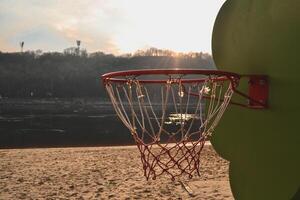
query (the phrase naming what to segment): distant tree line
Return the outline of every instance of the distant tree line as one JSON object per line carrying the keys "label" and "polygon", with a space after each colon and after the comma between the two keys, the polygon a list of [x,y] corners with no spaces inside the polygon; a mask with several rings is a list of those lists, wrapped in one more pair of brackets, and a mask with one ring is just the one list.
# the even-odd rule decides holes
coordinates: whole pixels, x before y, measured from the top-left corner
{"label": "distant tree line", "polygon": [[30,51],[18,53],[6,53],[0,52],[0,97],[16,97],[20,98],[29,97],[61,97],[65,98],[72,97],[97,97],[106,98],[107,96],[102,85],[100,77],[104,73],[112,71],[135,69],[166,68],[193,68],[197,69],[204,68],[214,68],[214,63],[211,56],[205,53],[178,53],[168,50],[164,50],[153,48],[145,50],[140,50],[132,54],[128,54],[120,56],[98,52],[88,54],[85,50],[79,53],[73,52],[77,49],[69,49],[64,51],[64,53],[53,52],[49,53],[42,53],[40,50],[36,51]]}

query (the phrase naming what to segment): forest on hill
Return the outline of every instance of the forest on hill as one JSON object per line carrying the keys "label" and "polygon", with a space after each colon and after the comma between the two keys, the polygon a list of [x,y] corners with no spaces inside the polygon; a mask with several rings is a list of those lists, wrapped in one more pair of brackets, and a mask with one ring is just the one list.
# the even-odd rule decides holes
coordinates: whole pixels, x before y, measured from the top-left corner
{"label": "forest on hill", "polygon": [[112,71],[135,69],[176,68],[210,69],[214,68],[214,63],[211,55],[204,53],[178,53],[167,50],[162,50],[154,48],[144,50],[140,50],[133,54],[128,54],[120,56],[98,52],[88,54],[84,51],[66,51],[62,53],[55,52],[43,53],[36,51],[31,51],[20,53],[8,53],[0,52],[0,98],[23,98],[30,97],[47,98],[54,97],[61,98],[84,97],[97,97],[106,98],[106,94],[102,85],[100,78],[102,74]]}

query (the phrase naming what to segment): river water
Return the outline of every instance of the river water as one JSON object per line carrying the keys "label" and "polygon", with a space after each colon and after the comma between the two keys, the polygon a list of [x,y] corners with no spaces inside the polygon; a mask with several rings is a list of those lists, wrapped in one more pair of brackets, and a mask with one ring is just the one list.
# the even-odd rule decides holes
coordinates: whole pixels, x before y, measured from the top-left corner
{"label": "river water", "polygon": [[109,104],[105,104],[100,106],[102,108],[91,112],[82,112],[75,110],[57,113],[45,112],[41,111],[37,112],[5,112],[0,113],[0,148],[13,148],[36,147],[88,146],[119,145],[124,145],[133,144],[133,141],[129,132],[122,124]]}
{"label": "river water", "polygon": [[[126,128],[116,114],[110,102],[101,102],[97,100],[72,101],[68,100],[31,100],[22,99],[20,100],[5,100],[0,102],[0,148],[18,148],[41,147],[57,147],[80,146],[101,146],[124,145],[133,145],[134,141],[127,127]],[[180,126],[180,117],[184,118],[182,122],[188,127],[188,121],[192,121],[193,115],[189,114],[185,114],[178,116],[170,111],[164,124],[164,128],[172,133],[176,132]],[[161,116],[161,105],[152,106],[158,117]],[[166,141],[170,137],[162,135],[161,140]],[[143,137],[143,141],[150,142],[152,138]],[[153,117],[149,118],[155,126],[156,122]],[[194,128],[198,129],[200,124],[195,124]],[[180,135],[173,138],[180,140]],[[195,108],[191,107],[190,114]],[[139,134],[142,130],[137,128]],[[151,128],[146,126],[146,130]],[[157,131],[160,128],[156,127]],[[160,122],[161,118],[157,120]]]}

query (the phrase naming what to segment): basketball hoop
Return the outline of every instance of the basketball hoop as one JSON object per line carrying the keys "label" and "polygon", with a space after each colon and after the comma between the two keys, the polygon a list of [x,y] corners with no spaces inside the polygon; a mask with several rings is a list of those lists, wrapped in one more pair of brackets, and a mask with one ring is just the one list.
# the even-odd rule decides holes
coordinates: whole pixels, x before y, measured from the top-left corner
{"label": "basketball hoop", "polygon": [[123,71],[108,73],[102,76],[103,83],[107,91],[113,106],[118,116],[123,123],[130,131],[141,154],[141,160],[143,165],[144,175],[148,181],[149,178],[156,179],[157,176],[164,174],[169,175],[173,181],[178,176],[186,175],[191,179],[195,173],[200,175],[199,171],[200,163],[200,154],[205,143],[210,137],[225,111],[230,102],[231,98],[237,87],[241,76],[235,73],[213,70],[168,69],[170,70],[154,69],[150,70],[141,70]]}

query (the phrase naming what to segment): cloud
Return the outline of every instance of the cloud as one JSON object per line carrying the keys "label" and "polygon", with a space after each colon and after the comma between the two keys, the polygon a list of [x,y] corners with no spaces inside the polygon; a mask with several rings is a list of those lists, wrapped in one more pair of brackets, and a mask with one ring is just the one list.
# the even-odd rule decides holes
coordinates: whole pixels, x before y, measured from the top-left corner
{"label": "cloud", "polygon": [[42,49],[46,46],[47,46],[47,50],[54,51],[61,50],[65,48],[69,45],[70,45],[68,41],[63,37],[60,34],[60,33],[46,26],[37,26],[33,28],[26,30],[23,31],[14,35],[14,37],[13,37],[8,40],[10,44],[19,44],[20,41],[25,41],[24,50],[31,49],[29,50],[37,49]]}
{"label": "cloud", "polygon": [[[221,5],[223,0],[203,2],[198,0],[189,0],[185,1],[171,0],[98,0],[28,0],[24,1],[16,0],[0,0],[0,24],[1,28],[0,33],[0,48],[5,50],[14,51],[19,50],[19,40],[24,40],[28,47],[34,47],[42,49],[46,51],[51,50],[56,50],[61,51],[65,48],[75,45],[76,40],[82,40],[82,46],[87,48],[88,51],[104,51],[114,53],[121,53],[130,52],[146,46],[154,46],[160,48],[167,48],[179,51],[210,51],[211,35],[214,19]],[[38,41],[33,41],[35,37]]]}
{"label": "cloud", "polygon": [[1,49],[6,48],[8,51],[19,50],[19,41],[25,41],[25,45],[35,48],[47,50],[61,50],[75,44],[75,40],[82,40],[82,43],[91,51],[101,50],[110,52],[117,51],[116,46],[113,41],[114,27],[123,22],[118,22],[118,10],[114,8],[106,1],[97,1],[93,0],[79,1],[38,1],[34,0],[22,1],[17,1],[13,0],[9,1],[0,1],[0,8],[1,16],[0,24],[2,28],[0,41]]}

